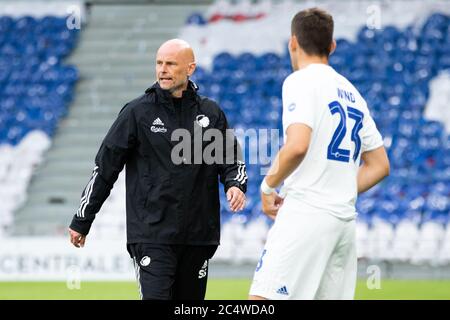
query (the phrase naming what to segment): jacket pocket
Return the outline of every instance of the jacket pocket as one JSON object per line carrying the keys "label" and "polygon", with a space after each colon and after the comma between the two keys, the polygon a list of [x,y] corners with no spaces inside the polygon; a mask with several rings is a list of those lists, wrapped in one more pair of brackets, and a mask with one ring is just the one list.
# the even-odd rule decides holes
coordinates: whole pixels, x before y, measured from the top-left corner
{"label": "jacket pocket", "polygon": [[142,220],[146,223],[151,224],[155,224],[163,220],[164,216],[170,211],[170,207],[174,204],[176,199],[173,195],[171,182],[169,178],[159,180],[153,180],[149,185],[144,206],[145,210],[145,214]]}

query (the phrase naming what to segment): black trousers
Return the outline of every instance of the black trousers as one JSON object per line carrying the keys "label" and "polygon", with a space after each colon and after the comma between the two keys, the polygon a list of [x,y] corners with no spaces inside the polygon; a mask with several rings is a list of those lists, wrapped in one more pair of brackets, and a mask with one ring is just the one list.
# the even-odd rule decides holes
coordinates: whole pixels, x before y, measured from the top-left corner
{"label": "black trousers", "polygon": [[215,253],[217,246],[166,245],[138,243],[128,245],[128,250],[133,258],[141,299],[146,300],[204,300],[206,290],[208,271],[208,261]]}

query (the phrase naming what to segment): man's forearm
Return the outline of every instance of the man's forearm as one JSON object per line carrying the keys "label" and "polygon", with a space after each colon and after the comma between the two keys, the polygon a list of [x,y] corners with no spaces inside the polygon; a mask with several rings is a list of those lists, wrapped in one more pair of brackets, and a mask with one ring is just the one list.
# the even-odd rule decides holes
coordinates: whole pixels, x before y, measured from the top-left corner
{"label": "man's forearm", "polygon": [[385,148],[383,146],[367,152],[362,153],[361,158],[363,162],[358,171],[357,180],[357,188],[358,194],[364,192],[368,190],[383,179],[385,177],[389,175],[390,168],[389,161]]}
{"label": "man's forearm", "polygon": [[286,144],[280,150],[276,157],[274,162],[271,167],[265,179],[267,184],[271,187],[276,187],[282,183],[300,164],[304,158],[305,154],[301,153],[297,153],[289,148]]}
{"label": "man's forearm", "polygon": [[370,166],[364,163],[359,169],[357,178],[357,182],[358,194],[367,191],[379,182],[388,175],[388,170],[384,167],[380,166],[378,167],[374,166]]}

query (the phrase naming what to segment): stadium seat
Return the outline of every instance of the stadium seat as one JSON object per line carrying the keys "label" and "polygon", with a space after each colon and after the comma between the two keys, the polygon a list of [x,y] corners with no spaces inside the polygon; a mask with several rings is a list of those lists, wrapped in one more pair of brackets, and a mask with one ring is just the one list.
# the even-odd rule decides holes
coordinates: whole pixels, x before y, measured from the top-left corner
{"label": "stadium seat", "polygon": [[372,259],[379,260],[389,260],[392,255],[391,247],[394,236],[394,227],[392,223],[388,221],[387,217],[383,215],[375,215],[372,219],[372,223],[368,238],[368,257]]}
{"label": "stadium seat", "polygon": [[446,229],[442,239],[442,245],[439,251],[437,260],[439,264],[444,265],[448,265],[450,262],[450,223],[447,223]]}
{"label": "stadium seat", "polygon": [[361,219],[357,219],[359,220],[356,223],[356,244],[357,254],[358,258],[367,258],[369,254],[368,247],[369,226],[367,222]]}
{"label": "stadium seat", "polygon": [[421,218],[420,212],[416,211],[410,211],[405,214],[401,219],[396,226],[395,230],[395,234],[392,243],[392,260],[399,260],[403,262],[407,262],[413,255],[417,247],[417,243],[419,235],[419,225]]}
{"label": "stadium seat", "polygon": [[11,223],[13,212],[26,200],[26,189],[36,166],[41,163],[45,152],[50,146],[51,140],[60,119],[67,114],[67,108],[73,97],[73,88],[78,78],[78,72],[76,68],[62,63],[62,59],[66,57],[77,44],[78,30],[68,30],[66,26],[66,18],[47,16],[40,18],[25,16],[14,18],[3,15],[0,20],[0,159],[0,224]]}
{"label": "stadium seat", "polygon": [[445,233],[445,226],[447,223],[447,213],[443,214],[433,212],[428,214],[420,228],[418,240],[418,245],[411,259],[411,263],[421,264],[425,263],[436,264],[438,263],[438,256],[440,249],[442,240]]}

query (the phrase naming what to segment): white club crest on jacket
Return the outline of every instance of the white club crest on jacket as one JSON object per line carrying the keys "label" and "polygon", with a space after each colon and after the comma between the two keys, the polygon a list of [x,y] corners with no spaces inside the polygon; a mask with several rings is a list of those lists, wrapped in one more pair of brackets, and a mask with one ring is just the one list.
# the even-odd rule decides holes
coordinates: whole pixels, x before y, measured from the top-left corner
{"label": "white club crest on jacket", "polygon": [[209,126],[210,122],[209,118],[207,116],[203,115],[198,115],[196,118],[197,125],[198,123],[201,127],[205,127],[204,128]]}

